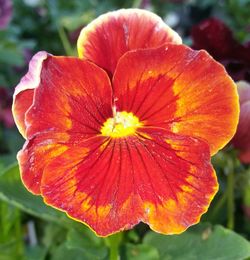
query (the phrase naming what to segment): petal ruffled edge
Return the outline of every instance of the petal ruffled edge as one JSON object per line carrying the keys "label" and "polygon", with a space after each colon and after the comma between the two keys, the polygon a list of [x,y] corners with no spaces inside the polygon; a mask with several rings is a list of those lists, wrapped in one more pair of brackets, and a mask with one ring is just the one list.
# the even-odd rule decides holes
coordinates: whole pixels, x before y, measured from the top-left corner
{"label": "petal ruffled edge", "polygon": [[[151,140],[149,129],[142,129],[141,136],[109,140],[98,137],[92,140],[88,139],[83,147],[72,147],[60,155],[46,166],[42,180],[41,193],[45,203],[64,212],[71,218],[88,226],[99,236],[107,236],[120,231],[130,229],[141,221],[147,223],[154,231],[165,234],[180,234],[190,226],[199,222],[201,215],[205,213],[218,189],[218,182],[210,161],[209,147],[206,143],[197,139],[181,136],[169,136],[157,137],[156,141]],[[158,129],[152,130],[157,136]]]}
{"label": "petal ruffled edge", "polygon": [[40,51],[34,55],[30,62],[28,71],[25,76],[21,79],[20,83],[16,86],[13,97],[12,111],[15,122],[19,131],[25,139],[26,137],[26,132],[25,115],[28,110],[33,102],[34,89],[38,87],[40,83],[40,77],[42,66],[43,61],[47,59],[50,54],[44,51]]}

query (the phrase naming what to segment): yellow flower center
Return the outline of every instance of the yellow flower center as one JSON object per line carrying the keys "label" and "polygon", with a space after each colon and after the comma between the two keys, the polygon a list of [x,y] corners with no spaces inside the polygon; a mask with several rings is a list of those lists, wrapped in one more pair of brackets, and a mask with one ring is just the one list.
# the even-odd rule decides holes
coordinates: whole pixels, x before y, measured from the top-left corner
{"label": "yellow flower center", "polygon": [[109,136],[113,138],[118,138],[127,136],[132,135],[136,132],[136,129],[142,125],[139,121],[139,120],[133,113],[129,113],[125,111],[120,112],[116,112],[115,107],[113,113],[114,114],[113,118],[108,118],[101,128],[101,134],[104,136]]}

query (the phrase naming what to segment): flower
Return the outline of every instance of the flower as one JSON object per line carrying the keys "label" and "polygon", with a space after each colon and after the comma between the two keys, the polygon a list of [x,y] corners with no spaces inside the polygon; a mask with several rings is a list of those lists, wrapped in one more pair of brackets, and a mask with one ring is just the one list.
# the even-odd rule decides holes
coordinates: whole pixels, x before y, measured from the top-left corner
{"label": "flower", "polygon": [[166,234],[178,234],[197,222],[207,209],[218,188],[215,172],[210,162],[210,156],[214,154],[228,142],[235,132],[239,114],[238,101],[235,85],[222,66],[216,62],[204,51],[195,51],[181,44],[181,38],[174,32],[157,16],[147,11],[132,9],[111,12],[99,17],[83,29],[78,40],[78,50],[80,58],[70,57],[57,57],[44,52],[37,53],[31,60],[28,72],[16,88],[14,95],[13,112],[16,123],[20,131],[27,140],[18,157],[22,180],[27,189],[34,194],[41,195],[46,203],[67,213],[70,217],[88,225],[100,236],[106,236],[124,229],[129,229],[141,221],[145,222],[155,231]]}
{"label": "flower", "polygon": [[250,125],[250,84],[245,81],[238,81],[237,84],[240,100],[240,117],[239,122],[236,133],[233,139],[232,138],[232,142],[235,148],[236,148],[240,151],[239,156],[240,161],[244,163],[250,163],[250,131],[249,133]]}
{"label": "flower", "polygon": [[218,19],[214,18],[209,18],[197,25],[193,26],[191,33],[193,40],[193,49],[204,49],[208,51],[216,60],[222,63],[225,67],[227,71],[235,81],[244,80],[250,81],[250,42],[243,45],[238,42],[233,36],[231,31],[223,22]]}
{"label": "flower", "polygon": [[10,0],[0,0],[0,30],[3,29],[5,29],[8,25],[12,16],[12,1]]}

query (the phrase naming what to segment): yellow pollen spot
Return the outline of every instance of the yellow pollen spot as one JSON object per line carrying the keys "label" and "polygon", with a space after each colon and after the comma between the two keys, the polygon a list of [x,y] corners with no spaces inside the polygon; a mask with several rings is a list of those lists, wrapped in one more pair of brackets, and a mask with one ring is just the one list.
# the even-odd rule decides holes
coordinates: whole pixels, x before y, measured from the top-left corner
{"label": "yellow pollen spot", "polygon": [[108,118],[101,128],[101,134],[104,136],[109,136],[114,138],[118,138],[127,136],[135,134],[137,128],[143,125],[140,123],[138,118],[132,113],[131,112],[129,113],[125,111],[120,112],[116,112],[115,106],[113,109],[113,118]]}

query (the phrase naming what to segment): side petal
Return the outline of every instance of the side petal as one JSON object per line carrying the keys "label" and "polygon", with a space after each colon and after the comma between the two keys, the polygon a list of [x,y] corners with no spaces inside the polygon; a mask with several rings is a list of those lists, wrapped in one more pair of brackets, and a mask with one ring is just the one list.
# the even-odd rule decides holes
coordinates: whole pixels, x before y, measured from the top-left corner
{"label": "side petal", "polygon": [[20,83],[16,86],[13,98],[13,102],[12,109],[14,119],[17,126],[21,134],[26,138],[26,134],[25,133],[26,129],[25,118],[25,114],[32,104],[33,101],[34,89],[38,87],[40,83],[40,77],[42,66],[43,61],[50,55],[43,51],[41,51],[34,55],[29,64],[29,69],[26,75],[21,79]]}
{"label": "side petal", "polygon": [[77,58],[69,57],[61,57],[51,56],[43,63],[43,67],[41,71],[41,81],[34,94],[33,103],[26,115],[27,133],[28,138],[31,138],[38,133],[51,132],[66,132],[70,135],[73,133],[81,133],[83,139],[88,138],[100,133],[101,126],[106,119],[112,116],[111,99],[111,85],[107,74],[103,70],[92,63]]}
{"label": "side petal", "polygon": [[45,166],[54,158],[66,150],[68,146],[76,145],[87,139],[100,134],[102,125],[107,119],[112,116],[111,99],[111,87],[109,79],[106,73],[94,64],[75,58],[57,57],[49,56],[42,66],[40,84],[35,90],[32,107],[30,107],[25,116],[27,140],[22,150],[19,152],[18,157],[22,179],[26,187],[32,192],[36,194],[40,194],[40,183]]}
{"label": "side petal", "polygon": [[[217,178],[214,170],[210,162],[209,146],[204,142],[198,139],[184,136],[170,134],[163,131],[152,128],[140,129],[141,134],[140,145],[137,149],[139,155],[146,171],[152,178],[152,188],[155,194],[151,193],[151,199],[148,198],[146,204],[144,201],[145,221],[154,231],[165,234],[178,234],[184,231],[190,226],[199,222],[201,217],[207,210],[211,202],[218,190]],[[141,174],[146,174],[142,171]]]}
{"label": "side petal", "polygon": [[81,31],[77,44],[79,56],[81,58],[88,59],[106,70],[112,75],[119,59],[125,52],[135,49],[144,48],[158,47],[165,43],[170,42],[178,44],[182,42],[178,34],[165,24],[160,17],[146,10],[134,9],[121,9],[123,10],[114,11],[100,16]]}
{"label": "side petal", "polygon": [[106,236],[124,229],[129,229],[141,221],[148,223],[153,230],[166,234],[173,234],[180,233],[190,226],[198,222],[201,216],[207,209],[218,187],[217,180],[210,162],[209,148],[207,144],[193,138],[175,135],[154,129],[140,129],[137,135],[125,138],[109,139],[98,137],[87,140],[78,147],[72,147],[47,165],[42,178],[41,192],[46,203],[63,211],[76,220],[88,224],[99,236]]}
{"label": "side petal", "polygon": [[143,50],[137,50],[126,53],[119,61],[113,80],[114,94],[118,111],[122,111],[133,112],[145,126],[154,126],[161,127],[182,135],[192,136],[206,140],[210,147],[211,154],[215,154],[220,149],[230,140],[235,133],[239,115],[239,107],[238,96],[235,84],[225,71],[223,67],[204,51],[195,51],[183,45],[168,45],[159,48]]}

